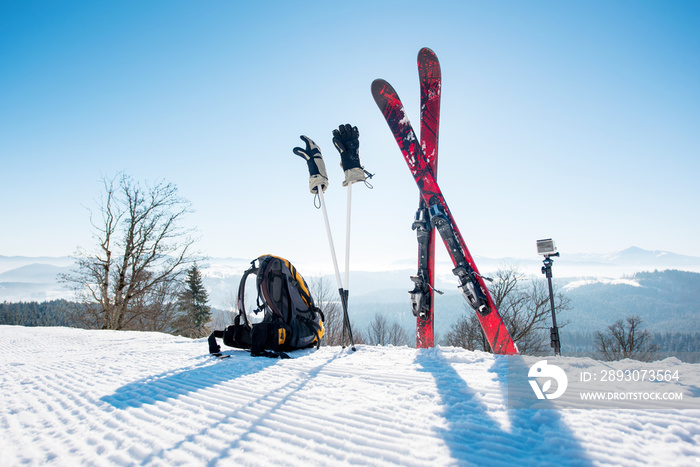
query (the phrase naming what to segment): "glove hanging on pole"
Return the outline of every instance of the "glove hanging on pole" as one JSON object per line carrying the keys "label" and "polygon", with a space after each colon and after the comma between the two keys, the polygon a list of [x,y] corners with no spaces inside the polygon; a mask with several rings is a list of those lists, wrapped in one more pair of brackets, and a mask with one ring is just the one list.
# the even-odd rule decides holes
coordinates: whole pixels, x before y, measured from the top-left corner
{"label": "glove hanging on pole", "polygon": [[[347,326],[351,343],[352,350],[355,351],[355,346],[347,310],[347,295],[343,288],[338,265],[324,198],[324,192],[328,185],[328,178],[325,166],[320,149],[309,137],[303,135],[299,137],[305,142],[306,148],[295,147],[293,150],[294,154],[304,158],[307,162],[309,170],[309,185],[311,193],[317,195],[320,202],[320,207],[322,211],[332,259],[339,293],[344,314],[344,326]],[[317,189],[321,186],[321,190]]]}
{"label": "glove hanging on pole", "polygon": [[341,165],[345,173],[345,179],[342,186],[346,186],[361,181],[366,182],[366,176],[369,175],[361,165],[359,153],[359,132],[358,128],[349,124],[339,125],[338,130],[333,130],[333,142],[335,146],[340,153],[341,159]]}
{"label": "glove hanging on pole", "polygon": [[306,160],[309,171],[309,189],[312,194],[318,194],[319,185],[324,193],[328,185],[328,178],[324,161],[320,149],[313,140],[303,134],[300,138],[305,142],[305,149],[298,147],[293,148],[294,154],[298,155]]}
{"label": "glove hanging on pole", "polygon": [[[343,305],[347,309],[349,300],[350,248],[351,202],[352,184],[359,181],[363,181],[371,188],[366,179],[366,175],[371,178],[371,174],[367,173],[361,165],[359,154],[359,132],[358,128],[349,124],[339,125],[338,130],[333,130],[333,142],[340,154],[341,158],[341,165],[345,173],[345,180],[342,185],[347,187],[346,236],[344,288],[344,300]],[[350,324],[348,319],[343,328],[345,333],[345,325],[349,330]]]}

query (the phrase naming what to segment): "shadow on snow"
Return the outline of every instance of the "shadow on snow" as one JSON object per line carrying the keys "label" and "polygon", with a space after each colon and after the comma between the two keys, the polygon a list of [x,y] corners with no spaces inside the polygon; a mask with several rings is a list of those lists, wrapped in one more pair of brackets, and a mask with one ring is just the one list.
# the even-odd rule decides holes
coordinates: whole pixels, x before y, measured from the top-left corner
{"label": "shadow on snow", "polygon": [[[420,371],[431,374],[444,407],[443,416],[448,425],[444,428],[436,427],[436,431],[450,450],[452,458],[460,464],[511,465],[515,461],[520,465],[589,465],[593,463],[557,410],[505,409],[509,427],[505,427],[494,419],[478,393],[461,377],[450,362],[439,352],[418,351],[415,359]],[[198,391],[260,372],[271,366],[278,364],[281,360],[264,358],[251,358],[248,352],[234,351],[225,352],[232,357],[222,361],[228,364],[212,364],[207,355],[200,365],[189,369],[172,371],[141,379],[123,386],[110,395],[103,396],[100,400],[118,409],[146,406],[187,396]],[[252,436],[261,423],[283,407],[294,394],[301,390],[340,355],[336,355],[307,370],[305,376],[283,386],[264,388],[247,403],[265,408],[257,413],[247,426],[252,427],[215,455],[220,459],[232,454]],[[224,410],[213,417],[209,425],[196,433],[192,433],[174,445],[150,454],[149,459],[142,459],[143,463],[162,456],[164,452],[176,450],[185,443],[193,441],[212,432],[232,415]],[[523,365],[523,371],[528,372],[522,360],[496,356],[491,370],[496,376],[505,397],[508,384],[508,365]],[[310,351],[301,351],[300,357]]]}
{"label": "shadow on snow", "polygon": [[[457,462],[480,465],[512,465],[515,460],[518,465],[576,465],[587,466],[593,463],[573,433],[562,419],[558,410],[505,409],[510,424],[510,428],[504,428],[493,418],[475,390],[459,375],[450,362],[438,352],[419,352],[416,357],[416,363],[421,367],[419,371],[427,372],[433,376],[439,394],[444,404],[444,417],[448,426],[437,430]],[[526,375],[527,367],[518,359],[496,356],[491,370],[495,373],[505,398],[508,387],[508,365],[522,365]]]}
{"label": "shadow on snow", "polygon": [[[248,351],[234,351],[222,352],[231,357],[224,360],[222,365],[203,362],[202,366],[191,369],[169,372],[135,381],[120,388],[113,394],[99,399],[118,409],[126,409],[130,407],[140,407],[189,395],[199,390],[213,387],[219,384],[257,373],[282,361],[277,359],[251,357]],[[252,441],[254,436],[276,412],[283,408],[295,394],[302,390],[328,365],[342,354],[336,354],[305,372],[305,378],[298,378],[292,383],[280,382],[272,386],[261,388],[257,394],[228,408],[223,404],[212,414],[208,425],[196,432],[191,433],[173,445],[153,451],[145,459],[139,459],[139,463],[147,464],[155,459],[163,459],[166,452],[175,452],[187,443],[198,444],[197,440],[205,438],[216,432],[221,425],[227,423],[237,410],[253,407],[254,410],[247,412],[246,428],[228,444],[221,449],[213,451],[208,463],[212,465],[236,452],[246,441]],[[294,352],[300,357],[315,352],[315,348]],[[237,365],[237,360],[245,364]]]}
{"label": "shadow on snow", "polygon": [[[234,350],[223,353],[231,358],[222,359],[221,363],[229,364],[212,364],[211,356],[203,356],[201,365],[193,368],[175,370],[144,378],[125,385],[117,389],[113,394],[101,397],[100,400],[109,404],[118,409],[134,408],[178,398],[200,390],[212,387],[227,381],[257,373],[276,363],[280,360],[261,357],[257,358],[251,357],[249,352]],[[236,365],[237,360],[246,364]]]}

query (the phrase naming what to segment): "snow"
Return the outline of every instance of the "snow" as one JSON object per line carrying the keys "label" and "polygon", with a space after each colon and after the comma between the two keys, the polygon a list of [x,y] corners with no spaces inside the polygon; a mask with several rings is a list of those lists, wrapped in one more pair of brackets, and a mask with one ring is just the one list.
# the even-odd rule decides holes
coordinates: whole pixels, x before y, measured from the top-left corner
{"label": "snow", "polygon": [[[239,276],[243,274],[247,268],[247,267],[239,267],[227,265],[212,265],[202,269],[201,274],[205,277],[219,279],[223,279],[238,275]],[[251,266],[248,262],[247,266]]]}
{"label": "snow", "polygon": [[567,284],[562,288],[565,290],[571,290],[582,286],[594,284],[598,283],[602,284],[615,285],[626,285],[634,287],[642,287],[640,283],[637,280],[624,278],[613,279],[605,278],[599,278],[595,279],[585,279],[571,282]]}
{"label": "snow", "polygon": [[[418,350],[405,347],[357,346],[356,352],[334,346],[294,352],[288,360],[253,358],[245,351],[231,349],[224,352],[232,357],[220,360],[207,355],[206,339],[194,340],[156,333],[0,326],[0,465],[311,465],[399,465],[403,466],[502,465],[700,465],[700,409],[649,410],[569,409],[516,410],[508,408],[508,366],[521,357],[498,356],[448,347]],[[587,358],[549,358],[567,370],[586,370],[598,365],[619,370],[648,364],[628,360],[603,364]],[[671,359],[663,364],[681,370],[683,390],[690,396],[700,397],[700,366]]]}

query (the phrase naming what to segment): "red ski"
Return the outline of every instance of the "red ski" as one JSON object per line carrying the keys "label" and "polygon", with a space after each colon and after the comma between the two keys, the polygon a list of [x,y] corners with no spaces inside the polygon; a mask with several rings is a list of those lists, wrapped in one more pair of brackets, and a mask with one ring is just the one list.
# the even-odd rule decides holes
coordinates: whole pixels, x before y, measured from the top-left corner
{"label": "red ski", "polygon": [[[416,275],[411,277],[415,285],[410,294],[413,313],[417,317],[416,332],[416,348],[432,348],[434,341],[434,267],[435,237],[434,230],[429,221],[428,207],[421,196],[413,227],[417,234],[418,244],[418,271]],[[420,109],[421,127],[420,134],[422,151],[426,161],[435,176],[437,176],[438,138],[439,128],[441,81],[441,71],[439,62],[434,52],[426,47],[419,51],[417,62],[420,82],[420,92],[421,104]]]}
{"label": "red ski", "polygon": [[431,226],[437,228],[447,248],[454,265],[453,273],[458,277],[460,290],[468,303],[475,311],[493,352],[497,354],[518,354],[517,349],[505,325],[466,245],[451,214],[434,174],[412,127],[397,93],[389,83],[378,78],[372,84],[372,94],[388,124],[415,180],[419,188],[421,197],[428,207]]}

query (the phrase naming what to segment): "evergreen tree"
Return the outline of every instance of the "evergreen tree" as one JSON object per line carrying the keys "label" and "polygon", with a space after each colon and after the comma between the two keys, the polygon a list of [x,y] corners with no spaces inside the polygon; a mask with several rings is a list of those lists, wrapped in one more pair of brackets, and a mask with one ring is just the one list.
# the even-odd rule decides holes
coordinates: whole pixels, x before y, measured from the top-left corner
{"label": "evergreen tree", "polygon": [[211,318],[211,307],[207,305],[208,301],[208,294],[204,286],[199,269],[195,263],[187,272],[187,276],[184,289],[179,295],[178,306],[181,313],[180,319],[178,320],[177,333],[189,337],[204,337],[208,332],[206,326]]}

